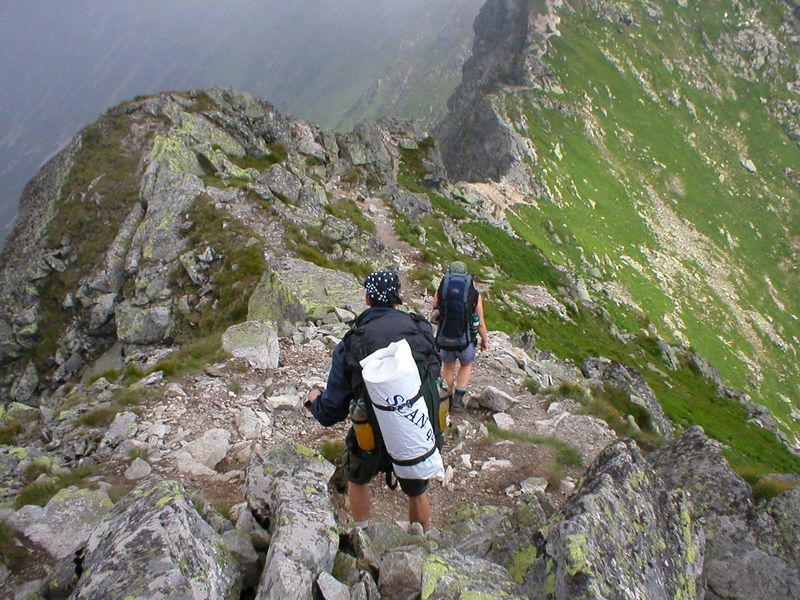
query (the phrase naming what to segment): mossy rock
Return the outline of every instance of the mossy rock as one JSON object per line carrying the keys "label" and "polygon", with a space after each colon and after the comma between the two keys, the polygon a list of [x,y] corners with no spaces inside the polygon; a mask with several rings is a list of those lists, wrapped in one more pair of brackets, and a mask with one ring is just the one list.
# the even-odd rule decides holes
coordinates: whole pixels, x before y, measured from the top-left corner
{"label": "mossy rock", "polygon": [[328,269],[300,259],[287,258],[281,261],[273,271],[262,278],[250,299],[248,310],[248,319],[270,321],[278,324],[282,328],[285,324],[308,320],[316,320],[321,319],[335,308],[345,308],[357,314],[365,308],[363,288],[352,274]]}

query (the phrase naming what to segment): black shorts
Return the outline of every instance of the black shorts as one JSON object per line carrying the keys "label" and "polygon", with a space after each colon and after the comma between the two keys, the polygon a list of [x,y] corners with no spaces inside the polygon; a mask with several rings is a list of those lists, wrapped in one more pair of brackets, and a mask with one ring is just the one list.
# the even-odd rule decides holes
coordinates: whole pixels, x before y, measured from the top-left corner
{"label": "black shorts", "polygon": [[[384,449],[380,449],[369,453],[356,448],[350,448],[349,444],[344,456],[344,467],[347,474],[348,481],[358,484],[368,484],[381,470],[382,457],[384,461],[390,460]],[[429,484],[428,480],[396,478],[403,492],[409,497],[416,497],[426,492]]]}

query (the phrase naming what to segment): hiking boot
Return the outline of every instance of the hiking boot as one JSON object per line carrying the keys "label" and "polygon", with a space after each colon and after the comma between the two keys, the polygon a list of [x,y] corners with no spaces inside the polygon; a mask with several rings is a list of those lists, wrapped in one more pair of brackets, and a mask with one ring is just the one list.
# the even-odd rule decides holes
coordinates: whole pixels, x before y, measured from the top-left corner
{"label": "hiking boot", "polygon": [[466,395],[466,390],[462,388],[456,388],[451,398],[451,409],[457,408],[460,409],[465,408],[464,399],[465,393]]}

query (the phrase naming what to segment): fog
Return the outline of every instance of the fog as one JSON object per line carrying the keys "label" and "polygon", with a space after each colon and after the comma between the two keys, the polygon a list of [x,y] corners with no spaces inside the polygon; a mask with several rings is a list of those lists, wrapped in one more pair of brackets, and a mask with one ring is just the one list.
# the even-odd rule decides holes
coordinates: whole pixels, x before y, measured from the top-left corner
{"label": "fog", "polygon": [[[429,47],[452,53],[443,59],[462,62],[471,37],[471,24],[483,0],[111,0],[38,0],[31,2],[0,0],[0,244],[6,239],[23,187],[49,157],[65,146],[73,134],[111,106],[134,96],[168,90],[187,90],[215,85],[242,89],[270,101],[285,113],[305,118],[329,127],[348,127],[359,118],[359,100],[379,78],[388,76],[401,57],[409,60],[410,48]],[[399,106],[391,109],[406,117],[410,109]],[[435,40],[435,44],[426,46],[419,41]]]}

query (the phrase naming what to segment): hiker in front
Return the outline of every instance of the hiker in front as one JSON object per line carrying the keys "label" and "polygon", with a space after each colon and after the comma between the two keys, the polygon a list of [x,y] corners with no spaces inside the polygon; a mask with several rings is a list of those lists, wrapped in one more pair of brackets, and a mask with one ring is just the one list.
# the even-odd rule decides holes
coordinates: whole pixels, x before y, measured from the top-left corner
{"label": "hiker in front", "polygon": [[[332,363],[325,391],[311,390],[305,404],[322,426],[330,426],[350,417],[352,426],[347,435],[344,463],[348,481],[347,494],[353,519],[357,527],[367,527],[370,513],[370,481],[382,471],[390,488],[398,484],[409,499],[408,519],[427,530],[430,519],[430,503],[427,489],[431,479],[443,480],[444,470],[440,453],[444,416],[440,414],[437,380],[441,369],[431,326],[424,317],[396,309],[401,302],[399,277],[392,271],[376,271],[364,281],[367,309],[358,316],[343,339],[333,350]],[[392,484],[393,473],[398,482]]]}
{"label": "hiker in front", "polygon": [[[480,336],[480,348],[483,352],[488,349],[488,333],[484,318],[482,298],[467,270],[465,263],[456,261],[451,264],[447,275],[443,278],[433,299],[432,321],[437,324],[436,340],[442,362],[442,375],[452,393],[450,403],[451,408],[462,407],[467,385],[470,379]],[[457,360],[460,365],[456,375],[456,364]]]}

